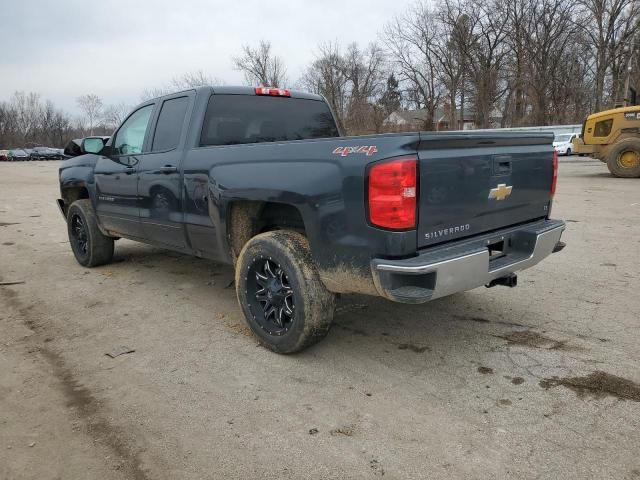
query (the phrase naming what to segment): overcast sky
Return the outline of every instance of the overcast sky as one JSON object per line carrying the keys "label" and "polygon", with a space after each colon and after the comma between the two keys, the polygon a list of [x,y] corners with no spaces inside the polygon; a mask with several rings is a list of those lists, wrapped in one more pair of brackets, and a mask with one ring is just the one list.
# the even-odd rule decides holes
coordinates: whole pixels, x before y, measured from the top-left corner
{"label": "overcast sky", "polygon": [[35,91],[71,113],[77,113],[76,96],[86,93],[97,93],[108,103],[138,103],[145,88],[160,87],[184,72],[201,70],[230,84],[242,84],[243,76],[233,69],[231,57],[238,54],[243,44],[255,44],[261,39],[270,40],[275,52],[285,60],[289,79],[295,82],[312,59],[319,43],[336,40],[344,45],[354,41],[365,44],[376,39],[386,21],[405,10],[415,0],[326,0],[282,1],[230,0],[106,0],[93,2],[84,0],[0,0],[0,100],[7,100],[15,90]]}

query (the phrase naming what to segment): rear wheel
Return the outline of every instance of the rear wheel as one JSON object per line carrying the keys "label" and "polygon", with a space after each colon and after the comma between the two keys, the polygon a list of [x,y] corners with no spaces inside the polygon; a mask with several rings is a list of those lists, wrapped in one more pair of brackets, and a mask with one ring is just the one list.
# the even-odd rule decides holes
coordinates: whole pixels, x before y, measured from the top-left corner
{"label": "rear wheel", "polygon": [[612,175],[619,177],[629,178],[640,177],[640,139],[625,139],[614,145],[611,151],[607,157],[607,166]]}
{"label": "rear wheel", "polygon": [[113,257],[114,249],[114,239],[103,234],[98,227],[94,211],[90,199],[82,199],[74,202],[69,208],[67,214],[68,234],[73,253],[78,263],[86,267],[92,267],[110,263]]}
{"label": "rear wheel", "polygon": [[281,230],[260,234],[249,240],[240,253],[236,267],[236,288],[238,299],[248,325],[264,346],[278,353],[292,353],[300,351],[319,341],[325,337],[331,327],[335,305],[335,295],[329,292],[321,282],[310,252],[308,240],[302,235],[294,231]]}

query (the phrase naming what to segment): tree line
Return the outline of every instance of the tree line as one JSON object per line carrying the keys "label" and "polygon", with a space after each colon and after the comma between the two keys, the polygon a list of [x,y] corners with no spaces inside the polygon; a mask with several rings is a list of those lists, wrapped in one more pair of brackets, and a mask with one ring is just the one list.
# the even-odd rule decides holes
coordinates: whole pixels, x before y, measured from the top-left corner
{"label": "tree line", "polygon": [[446,114],[449,126],[460,127],[460,120],[470,114],[476,128],[505,127],[581,123],[587,114],[629,101],[629,85],[640,85],[640,3],[636,0],[441,0],[434,2],[420,1],[385,25],[379,35],[379,41],[364,47],[354,43],[344,48],[335,43],[321,45],[313,62],[307,69],[301,81],[303,87],[326,97],[346,131],[353,134],[384,131],[383,119],[399,108],[425,110],[423,129],[432,129],[438,109]]}
{"label": "tree line", "polygon": [[105,107],[101,98],[93,94],[82,95],[76,99],[82,114],[77,117],[73,117],[68,113],[56,107],[51,100],[43,100],[40,94],[33,92],[27,93],[17,90],[8,101],[0,102],[0,149],[40,146],[64,147],[71,139],[83,137],[89,135],[109,135],[120,123],[128,112],[129,107],[125,105],[110,105]]}
{"label": "tree line", "polygon": [[[463,119],[472,118],[475,128],[523,126],[580,123],[587,114],[629,101],[630,86],[640,86],[640,2],[635,0],[420,0],[381,27],[376,41],[368,44],[329,42],[318,45],[312,60],[298,79],[288,79],[286,61],[275,52],[269,41],[264,40],[255,45],[244,45],[232,61],[235,69],[243,73],[246,84],[297,88],[323,95],[331,106],[343,131],[349,134],[382,132],[394,129],[384,121],[392,112],[409,109],[423,111],[421,129],[432,130],[438,112],[444,112],[449,128],[461,128]],[[101,97],[91,94],[81,95],[77,100],[81,116],[73,118],[35,93],[16,92],[8,102],[0,102],[0,147],[39,144],[61,146],[71,138],[93,134],[110,134],[131,108],[125,104],[105,105]],[[166,86],[149,88],[141,94],[143,100],[170,92],[201,85],[220,85],[225,81],[198,70],[175,78]]]}

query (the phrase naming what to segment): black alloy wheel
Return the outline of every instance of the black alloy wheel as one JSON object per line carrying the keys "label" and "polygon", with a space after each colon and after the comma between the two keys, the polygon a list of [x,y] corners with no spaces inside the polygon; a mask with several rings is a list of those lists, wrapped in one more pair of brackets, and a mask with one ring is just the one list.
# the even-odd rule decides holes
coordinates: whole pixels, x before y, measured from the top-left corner
{"label": "black alloy wheel", "polygon": [[274,336],[280,336],[288,332],[295,320],[294,293],[286,273],[279,263],[270,258],[257,257],[249,267],[246,286],[247,292],[248,307],[256,323],[268,334]]}
{"label": "black alloy wheel", "polygon": [[103,234],[98,227],[95,214],[90,199],[79,199],[72,203],[67,210],[67,229],[70,244],[74,255],[79,264],[86,267],[92,267],[105,264],[110,263],[113,257],[114,247],[114,239]]}
{"label": "black alloy wheel", "polygon": [[88,236],[85,224],[82,218],[79,214],[76,213],[71,216],[71,227],[70,231],[71,235],[71,239],[75,251],[81,256],[86,256],[88,253]]}
{"label": "black alloy wheel", "polygon": [[283,229],[258,234],[246,242],[238,256],[236,264],[235,284],[238,301],[248,325],[261,344],[274,352],[286,354],[298,352],[318,342],[326,336],[331,326],[335,308],[335,295],[327,290],[321,279],[312,255],[308,239],[301,233]]}

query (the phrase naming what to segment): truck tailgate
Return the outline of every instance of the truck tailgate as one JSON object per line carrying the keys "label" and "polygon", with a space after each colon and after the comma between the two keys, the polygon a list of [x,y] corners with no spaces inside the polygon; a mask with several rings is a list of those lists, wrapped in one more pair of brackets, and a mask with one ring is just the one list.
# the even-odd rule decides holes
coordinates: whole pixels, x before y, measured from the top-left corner
{"label": "truck tailgate", "polygon": [[550,207],[553,172],[553,151],[551,134],[510,133],[480,133],[422,134],[418,153],[420,176],[418,246],[423,247],[482,233],[537,219],[547,217]]}

